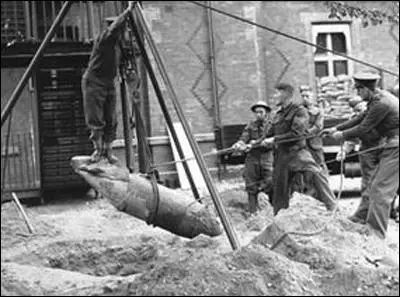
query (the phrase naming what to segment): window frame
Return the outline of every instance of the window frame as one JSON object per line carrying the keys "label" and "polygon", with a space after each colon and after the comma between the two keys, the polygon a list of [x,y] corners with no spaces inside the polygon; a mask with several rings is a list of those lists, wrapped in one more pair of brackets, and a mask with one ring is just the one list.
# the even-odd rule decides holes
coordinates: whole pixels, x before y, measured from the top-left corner
{"label": "window frame", "polygon": [[[331,24],[333,23],[325,24],[320,24],[312,23],[312,39],[314,44],[316,44],[318,34],[323,33],[327,34],[327,49],[333,50],[332,43],[332,33],[343,33],[345,37],[346,47],[346,55],[351,57],[352,53],[352,47],[350,29],[350,23]],[[334,72],[334,61],[347,61],[348,72],[347,75],[352,75],[354,70],[352,60],[346,58],[342,56],[333,54],[332,52],[328,52],[325,54],[316,54],[313,51],[313,63],[315,68],[315,62],[328,62],[328,77],[335,77]]]}

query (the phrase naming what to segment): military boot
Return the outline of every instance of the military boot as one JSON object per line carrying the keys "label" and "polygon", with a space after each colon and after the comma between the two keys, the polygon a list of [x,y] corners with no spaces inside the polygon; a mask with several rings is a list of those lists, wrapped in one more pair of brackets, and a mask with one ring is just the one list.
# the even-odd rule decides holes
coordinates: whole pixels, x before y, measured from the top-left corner
{"label": "military boot", "polygon": [[105,142],[104,145],[104,155],[107,159],[110,164],[114,164],[118,163],[119,160],[118,159],[115,155],[113,155],[112,151],[112,147],[110,142]]}
{"label": "military boot", "polygon": [[251,213],[255,213],[257,210],[258,205],[257,200],[258,200],[257,198],[257,194],[250,194],[249,192],[248,196],[249,206],[249,212]]}
{"label": "military boot", "polygon": [[99,162],[102,156],[103,146],[103,141],[101,137],[99,139],[91,141],[93,142],[94,151],[91,156],[89,162],[91,163],[95,163]]}

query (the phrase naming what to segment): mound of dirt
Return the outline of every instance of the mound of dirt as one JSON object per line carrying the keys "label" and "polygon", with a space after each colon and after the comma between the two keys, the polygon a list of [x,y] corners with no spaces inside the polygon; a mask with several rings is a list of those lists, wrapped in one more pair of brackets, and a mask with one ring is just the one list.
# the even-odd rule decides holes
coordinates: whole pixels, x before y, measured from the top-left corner
{"label": "mound of dirt", "polygon": [[52,238],[57,236],[61,233],[59,230],[50,224],[45,221],[37,220],[35,215],[31,216],[31,213],[29,209],[24,209],[27,213],[30,222],[34,228],[35,234],[30,234],[21,214],[17,209],[16,205],[12,202],[7,202],[9,203],[2,204],[1,207],[2,214],[5,213],[8,215],[1,215],[1,246],[2,250],[4,247],[13,246],[31,241],[35,237],[41,236],[42,237]]}
{"label": "mound of dirt", "polygon": [[[274,219],[267,215],[272,213],[268,203],[263,203],[263,210],[256,215],[246,219],[245,202],[235,201],[233,191],[228,191],[224,201],[239,230],[244,230],[249,226],[267,225],[263,232],[259,233],[246,245],[234,252],[226,251],[226,243],[220,240],[201,237],[176,246],[170,250],[167,259],[150,271],[144,273],[131,284],[113,293],[124,295],[154,295],[158,296],[197,295],[241,296],[256,295],[296,296],[345,295],[374,295],[397,296],[399,288],[398,254],[379,239],[369,235],[366,228],[348,221],[343,214],[326,212],[324,206],[313,198],[301,195],[294,195],[291,208],[280,212]],[[371,263],[371,259],[387,259],[375,264]],[[240,239],[245,239],[240,231]],[[240,201],[246,197],[241,194]]]}
{"label": "mound of dirt", "polygon": [[[220,194],[241,246],[238,250],[233,251],[225,234],[212,238],[202,235],[190,240],[147,225],[143,222],[118,211],[103,200],[94,201],[86,205],[53,213],[44,212],[33,208],[26,210],[40,235],[14,240],[15,232],[26,232],[22,221],[10,206],[2,222],[1,294],[10,296],[31,295],[94,295],[98,296],[137,295],[169,296],[202,295],[281,295],[313,296],[328,295],[376,295],[399,296],[398,242],[386,242],[372,236],[364,226],[352,223],[346,219],[349,212],[343,206],[333,217],[321,203],[307,196],[295,195],[291,202],[291,208],[282,211],[274,218],[267,196],[260,194],[259,199],[261,210],[255,215],[250,216],[247,210],[247,196],[242,189],[228,186]],[[203,202],[212,205],[212,201],[207,196]]]}
{"label": "mound of dirt", "polygon": [[203,245],[201,249],[188,249],[186,245],[175,247],[170,253],[169,257],[147,273],[143,274],[123,290],[117,292],[122,295],[191,296],[195,295],[204,296],[223,296],[264,295],[303,295],[310,292],[318,292],[318,288],[310,281],[310,271],[306,265],[297,264],[278,254],[270,251],[261,245],[253,245],[245,247],[237,252],[221,254],[212,252],[215,248],[212,243],[208,248]]}

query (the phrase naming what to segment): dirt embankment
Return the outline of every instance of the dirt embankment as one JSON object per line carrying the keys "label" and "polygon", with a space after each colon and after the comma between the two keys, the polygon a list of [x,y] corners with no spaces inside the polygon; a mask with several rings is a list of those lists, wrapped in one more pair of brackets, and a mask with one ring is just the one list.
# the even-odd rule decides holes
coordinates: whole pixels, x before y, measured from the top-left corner
{"label": "dirt embankment", "polygon": [[[234,253],[225,234],[214,238],[199,236],[191,240],[178,237],[166,231],[156,228],[116,210],[104,200],[94,200],[87,203],[60,206],[34,207],[26,209],[38,234],[28,237],[25,225],[11,202],[2,206],[1,227],[2,258],[1,269],[1,295],[160,295],[289,295],[316,296],[320,295],[399,296],[398,239],[379,240],[370,235],[365,227],[349,222],[345,217],[354,210],[345,203],[333,219],[320,203],[311,198],[298,195],[294,198],[290,209],[281,212],[274,219],[265,195],[260,197],[262,209],[256,216],[249,217],[246,210],[246,196],[243,190],[227,186],[223,189],[221,196],[242,247]],[[286,233],[316,231],[326,225],[323,231],[313,236],[300,236]],[[398,225],[391,221],[390,232],[398,235]],[[205,203],[212,203],[208,198]]]}

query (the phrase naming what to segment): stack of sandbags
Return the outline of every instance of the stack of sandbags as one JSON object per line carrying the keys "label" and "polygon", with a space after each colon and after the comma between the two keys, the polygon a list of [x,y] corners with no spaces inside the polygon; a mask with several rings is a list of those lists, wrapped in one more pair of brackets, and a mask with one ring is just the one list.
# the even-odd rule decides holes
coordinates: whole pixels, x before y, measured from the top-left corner
{"label": "stack of sandbags", "polygon": [[352,89],[352,81],[350,76],[344,75],[340,75],[336,77],[322,77],[317,80],[317,100],[324,106],[325,114],[330,117],[341,118],[347,118],[351,116],[353,111],[349,104],[349,100],[354,96]]}

